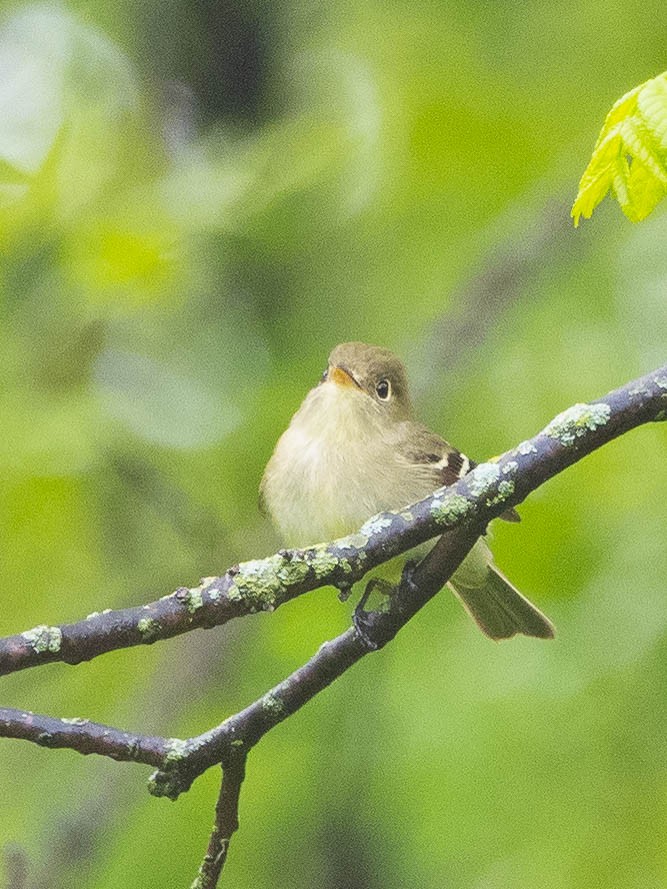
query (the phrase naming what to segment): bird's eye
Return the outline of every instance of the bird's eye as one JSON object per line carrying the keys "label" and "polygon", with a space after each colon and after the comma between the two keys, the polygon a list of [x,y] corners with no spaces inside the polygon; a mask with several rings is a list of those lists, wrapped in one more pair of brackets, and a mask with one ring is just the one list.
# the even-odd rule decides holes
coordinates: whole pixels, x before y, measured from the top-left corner
{"label": "bird's eye", "polygon": [[391,386],[389,380],[385,379],[381,379],[376,385],[376,392],[378,396],[381,400],[388,400],[391,394]]}
{"label": "bird's eye", "polygon": [[326,368],[323,372],[320,379],[320,383],[322,383],[326,381],[328,376],[328,368]]}

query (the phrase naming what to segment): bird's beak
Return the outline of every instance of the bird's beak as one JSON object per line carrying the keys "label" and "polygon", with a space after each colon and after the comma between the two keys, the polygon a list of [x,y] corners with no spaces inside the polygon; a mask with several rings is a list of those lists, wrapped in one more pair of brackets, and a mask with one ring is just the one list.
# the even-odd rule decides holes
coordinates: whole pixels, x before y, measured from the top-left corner
{"label": "bird's beak", "polygon": [[332,382],[342,387],[352,387],[361,388],[359,384],[350,371],[343,367],[336,366],[329,369],[327,379]]}

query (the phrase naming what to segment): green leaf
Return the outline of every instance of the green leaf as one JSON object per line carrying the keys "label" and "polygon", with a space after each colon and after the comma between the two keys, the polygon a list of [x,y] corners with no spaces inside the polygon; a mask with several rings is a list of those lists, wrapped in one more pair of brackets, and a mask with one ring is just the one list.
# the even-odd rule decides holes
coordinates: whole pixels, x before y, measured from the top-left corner
{"label": "green leaf", "polygon": [[660,75],[636,87],[618,100],[608,114],[595,146],[591,159],[581,178],[577,195],[571,213],[576,227],[581,217],[590,218],[594,209],[611,189],[625,215],[634,223],[647,217],[667,192],[667,71]]}

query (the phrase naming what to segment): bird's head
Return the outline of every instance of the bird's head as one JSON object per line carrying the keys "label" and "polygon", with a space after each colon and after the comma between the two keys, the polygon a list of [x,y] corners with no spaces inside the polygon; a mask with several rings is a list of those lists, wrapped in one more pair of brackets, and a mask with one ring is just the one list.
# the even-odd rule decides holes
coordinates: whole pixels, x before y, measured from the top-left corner
{"label": "bird's head", "polygon": [[392,421],[398,421],[411,418],[412,412],[405,369],[400,359],[387,349],[358,342],[350,342],[337,345],[330,354],[327,368],[322,376],[321,385],[336,386],[340,396],[358,399],[359,410],[372,411],[377,418],[383,416]]}

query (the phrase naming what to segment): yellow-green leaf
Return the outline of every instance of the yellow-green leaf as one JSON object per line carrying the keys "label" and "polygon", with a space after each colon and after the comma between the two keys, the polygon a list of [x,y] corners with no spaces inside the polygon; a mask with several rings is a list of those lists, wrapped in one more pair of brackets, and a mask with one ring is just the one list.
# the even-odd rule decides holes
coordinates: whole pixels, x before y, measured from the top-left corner
{"label": "yellow-green leaf", "polygon": [[581,217],[590,218],[593,211],[611,189],[625,215],[632,221],[637,222],[647,217],[667,192],[667,71],[660,75],[636,87],[618,100],[608,114],[598,138],[590,161],[580,180],[578,192],[571,213],[576,227]]}

